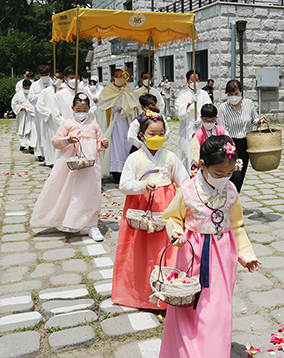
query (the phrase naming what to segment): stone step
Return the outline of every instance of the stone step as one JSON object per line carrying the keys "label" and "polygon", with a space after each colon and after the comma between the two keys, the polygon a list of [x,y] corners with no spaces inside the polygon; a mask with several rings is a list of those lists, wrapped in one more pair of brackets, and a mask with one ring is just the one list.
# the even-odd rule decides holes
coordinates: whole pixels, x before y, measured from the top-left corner
{"label": "stone step", "polygon": [[113,269],[106,269],[102,270],[94,271],[88,274],[88,278],[91,279],[95,280],[112,279],[113,277]]}
{"label": "stone step", "polygon": [[110,298],[101,302],[99,306],[99,310],[100,312],[104,312],[104,311],[112,314],[117,313],[125,313],[138,311],[138,309],[136,308],[128,307],[115,304],[111,301],[111,298]]}
{"label": "stone step", "polygon": [[39,291],[39,299],[40,303],[42,303],[50,300],[61,299],[70,299],[87,298],[88,296],[88,291],[86,287],[86,285],[75,285],[71,286],[61,287],[51,289],[47,289]]}
{"label": "stone step", "polygon": [[32,331],[23,332],[10,334],[4,336],[0,338],[0,358],[10,358],[29,357],[35,355],[39,351],[40,345],[40,333]]}
{"label": "stone step", "polygon": [[160,349],[161,345],[161,340],[157,338],[147,340],[134,342],[117,348],[114,352],[114,357],[117,358],[134,358],[132,357],[139,358],[158,358],[159,356]]}
{"label": "stone step", "polygon": [[76,311],[88,310],[92,310],[95,306],[95,301],[91,299],[79,299],[77,300],[55,300],[43,303],[41,306],[41,311],[44,316],[48,319],[55,315],[68,313]]}
{"label": "stone step", "polygon": [[102,255],[110,252],[110,249],[108,245],[104,244],[96,244],[92,245],[88,245],[84,247],[82,251],[84,255],[89,256],[93,256]]}
{"label": "stone step", "polygon": [[102,321],[101,326],[105,334],[109,336],[113,336],[133,333],[140,332],[152,329],[158,327],[160,324],[158,320],[154,314],[145,312],[141,312],[135,313],[110,318]]}
{"label": "stone step", "polygon": [[24,328],[31,327],[41,322],[42,322],[42,317],[40,313],[38,312],[24,312],[26,313],[21,313],[12,315],[8,315],[1,318],[0,319],[0,332],[4,332],[11,331]]}
{"label": "stone step", "polygon": [[64,349],[69,349],[78,346],[86,344],[91,343],[95,340],[95,333],[93,329],[89,326],[84,326],[82,327],[72,328],[52,333],[49,337],[49,342],[50,346],[53,351],[58,351]]}
{"label": "stone step", "polygon": [[105,280],[97,282],[93,285],[97,293],[102,296],[110,295],[112,292],[112,280]]}
{"label": "stone step", "polygon": [[18,313],[28,311],[32,311],[34,307],[34,304],[30,293],[26,292],[22,292],[24,293],[18,293],[9,295],[1,296],[0,299],[0,314],[10,313],[8,312]]}
{"label": "stone step", "polygon": [[98,317],[93,311],[89,310],[83,310],[83,311],[67,313],[66,314],[62,314],[51,317],[46,323],[44,327],[46,329],[54,327],[58,327],[62,329],[67,328],[75,327],[80,324],[83,324],[87,322],[91,322],[95,321],[99,318]]}
{"label": "stone step", "polygon": [[92,261],[96,267],[100,268],[103,267],[113,266],[113,260],[109,257],[97,257],[99,258],[94,258]]}
{"label": "stone step", "polygon": [[2,236],[2,240],[3,242],[16,241],[22,241],[28,239],[30,236],[30,234],[26,233],[19,233],[17,234],[9,234]]}

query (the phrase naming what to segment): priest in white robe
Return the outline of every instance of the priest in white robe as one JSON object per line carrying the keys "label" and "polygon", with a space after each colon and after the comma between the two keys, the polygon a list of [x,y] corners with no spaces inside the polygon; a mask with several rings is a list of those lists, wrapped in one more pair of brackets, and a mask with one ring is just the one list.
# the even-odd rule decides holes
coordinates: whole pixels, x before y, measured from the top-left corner
{"label": "priest in white robe", "polygon": [[40,65],[37,69],[38,72],[40,76],[40,80],[34,82],[30,88],[28,96],[29,101],[34,105],[35,109],[35,122],[37,133],[37,144],[34,151],[35,156],[37,156],[39,161],[43,162],[44,160],[44,154],[43,147],[41,141],[41,128],[38,113],[36,108],[38,99],[41,92],[44,88],[49,88],[52,84],[52,82],[50,77],[51,69],[50,71],[50,66],[46,65]]}
{"label": "priest in white robe", "polygon": [[11,104],[12,109],[16,115],[17,124],[18,128],[18,132],[17,132],[20,144],[20,150],[24,150],[26,148],[35,147],[37,139],[37,135],[35,126],[34,121],[35,113],[35,109],[33,105],[29,102],[28,97],[29,89],[32,83],[28,80],[22,80],[22,90],[18,92],[13,96]]}
{"label": "priest in white robe", "polygon": [[156,104],[159,109],[161,114],[164,116],[165,106],[164,100],[163,99],[159,91],[151,86],[151,80],[147,77],[149,77],[148,72],[144,71],[146,72],[142,72],[140,76],[140,81],[142,84],[142,86],[134,92],[138,100],[140,96],[146,93],[148,93],[148,88],[150,85],[150,90],[149,92],[157,98],[157,102]]}
{"label": "priest in white robe", "polygon": [[[199,84],[200,82],[199,78],[199,74],[196,70],[196,86],[197,90],[195,95],[194,92],[194,75],[192,69],[186,73],[186,77],[188,86],[178,94],[175,104],[175,108],[180,122],[179,133],[178,152],[178,156],[181,161],[190,175],[191,167],[191,152],[192,138],[194,133],[201,127],[202,123],[200,116],[200,111],[202,106],[207,103],[212,103],[209,96],[206,91],[199,88]],[[195,101],[197,104],[197,120],[195,120]]]}
{"label": "priest in white robe", "polygon": [[28,69],[24,69],[23,72],[23,79],[17,82],[15,88],[15,92],[17,93],[23,90],[23,81],[26,79],[28,79],[26,75],[30,72]]}
{"label": "priest in white robe", "polygon": [[54,148],[52,144],[52,139],[57,131],[58,127],[53,120],[51,112],[52,106],[52,102],[55,94],[59,86],[55,86],[56,78],[53,82],[53,86],[47,88],[43,90],[40,94],[37,104],[37,109],[39,117],[41,128],[42,139],[42,143],[45,155],[45,164],[51,168],[54,164],[56,159],[59,152],[59,150]]}
{"label": "priest in white robe", "polygon": [[93,120],[97,120],[97,105],[99,98],[101,91],[102,93],[103,87],[98,84],[98,80],[97,76],[93,76],[90,80],[89,86],[85,90],[90,100],[90,106],[89,117]]}
{"label": "priest in white robe", "polygon": [[112,72],[112,83],[103,89],[99,97],[98,106],[98,123],[104,132],[106,137],[110,144],[109,148],[102,153],[102,176],[112,174],[115,182],[118,183],[125,162],[128,156],[131,145],[127,140],[127,134],[131,120],[139,114],[140,105],[132,89],[128,86],[126,81],[122,77],[122,70],[117,69]]}

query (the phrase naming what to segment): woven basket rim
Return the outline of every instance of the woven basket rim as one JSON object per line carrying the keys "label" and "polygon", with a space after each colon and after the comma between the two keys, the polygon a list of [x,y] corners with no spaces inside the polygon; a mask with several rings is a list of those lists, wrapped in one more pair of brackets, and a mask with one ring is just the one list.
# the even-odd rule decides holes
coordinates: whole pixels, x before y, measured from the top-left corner
{"label": "woven basket rim", "polygon": [[280,148],[273,148],[273,150],[261,150],[247,149],[247,152],[250,153],[260,154],[263,153],[272,153],[282,151],[283,147],[278,147]]}

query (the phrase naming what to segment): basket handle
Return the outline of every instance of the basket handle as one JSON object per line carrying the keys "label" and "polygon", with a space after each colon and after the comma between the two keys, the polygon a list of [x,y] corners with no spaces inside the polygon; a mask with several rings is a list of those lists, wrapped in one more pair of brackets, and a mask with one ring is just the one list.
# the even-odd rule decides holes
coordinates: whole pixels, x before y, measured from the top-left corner
{"label": "basket handle", "polygon": [[[163,257],[166,251],[170,245],[174,243],[177,239],[172,239],[170,243],[167,245],[163,251],[162,255],[161,255],[159,267],[158,280],[159,282],[164,283],[164,279],[162,271],[162,263]],[[194,249],[192,243],[188,240],[186,241],[190,244],[192,252],[192,258],[190,264],[186,272],[187,276],[189,272],[191,269],[191,277],[192,275],[193,270],[194,254]],[[162,282],[160,281],[160,277],[162,278]]]}
{"label": "basket handle", "polygon": [[147,214],[150,214],[150,217],[152,217],[152,207],[154,199],[154,196],[156,188],[154,188],[154,190],[150,192],[148,201],[145,211],[146,214],[145,215],[148,216]]}
{"label": "basket handle", "polygon": [[[257,129],[259,132],[260,135],[261,133],[261,125],[264,123],[260,123]],[[272,134],[272,131],[268,123],[269,122],[265,122],[265,123],[267,126],[271,134]]]}
{"label": "basket handle", "polygon": [[77,143],[79,144],[79,146],[81,154],[80,156],[78,154],[76,143],[74,143],[74,149],[76,156],[80,157],[85,157],[87,156],[84,154],[80,140],[79,139]]}

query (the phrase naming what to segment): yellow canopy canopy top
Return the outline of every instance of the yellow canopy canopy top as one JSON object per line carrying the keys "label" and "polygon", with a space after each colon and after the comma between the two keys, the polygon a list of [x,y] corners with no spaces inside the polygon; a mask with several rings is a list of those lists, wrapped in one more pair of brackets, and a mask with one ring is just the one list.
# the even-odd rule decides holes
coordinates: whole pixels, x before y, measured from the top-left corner
{"label": "yellow canopy canopy top", "polygon": [[77,16],[79,19],[79,38],[87,38],[91,39],[96,38],[99,40],[107,40],[118,39],[131,41],[145,46],[151,35],[155,48],[157,49],[164,45],[169,45],[176,42],[190,40],[194,37],[195,41],[198,39],[194,24],[194,13],[186,14],[147,12],[91,9],[76,8],[59,13],[52,16],[53,25],[51,42],[57,42],[61,40],[72,41],[77,35]]}

